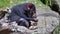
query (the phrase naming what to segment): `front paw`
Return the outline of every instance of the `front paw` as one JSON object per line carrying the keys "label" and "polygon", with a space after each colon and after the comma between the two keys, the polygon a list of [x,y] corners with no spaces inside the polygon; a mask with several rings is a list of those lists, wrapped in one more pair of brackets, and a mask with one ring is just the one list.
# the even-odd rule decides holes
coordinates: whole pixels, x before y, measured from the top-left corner
{"label": "front paw", "polygon": [[34,22],[38,22],[38,19],[34,18],[33,19]]}

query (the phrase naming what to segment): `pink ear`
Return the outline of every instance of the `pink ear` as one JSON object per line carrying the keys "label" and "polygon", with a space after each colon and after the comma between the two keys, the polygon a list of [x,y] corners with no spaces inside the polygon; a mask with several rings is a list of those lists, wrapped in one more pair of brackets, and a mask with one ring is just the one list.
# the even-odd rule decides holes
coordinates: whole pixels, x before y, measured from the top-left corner
{"label": "pink ear", "polygon": [[31,7],[32,7],[32,4],[29,4],[26,6]]}

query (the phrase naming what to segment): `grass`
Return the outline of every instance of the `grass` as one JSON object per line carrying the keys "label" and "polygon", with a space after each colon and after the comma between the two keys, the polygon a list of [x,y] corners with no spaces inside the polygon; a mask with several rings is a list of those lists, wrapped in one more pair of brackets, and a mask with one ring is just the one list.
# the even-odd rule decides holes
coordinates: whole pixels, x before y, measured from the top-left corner
{"label": "grass", "polygon": [[[10,2],[9,4],[9,0],[0,0],[0,8],[4,8],[3,7],[9,6]],[[7,5],[7,3],[8,3],[8,4]]]}
{"label": "grass", "polygon": [[26,0],[12,0],[12,2],[9,0],[0,0],[0,8],[7,7],[14,6],[12,5],[18,4],[25,1]]}
{"label": "grass", "polygon": [[10,7],[14,5],[22,3],[27,2],[27,1],[35,4],[37,8],[40,7],[44,7],[44,3],[43,5],[42,2],[37,0],[12,0],[12,2],[9,0],[0,0],[0,8],[6,7]]}
{"label": "grass", "polygon": [[53,32],[53,34],[60,34],[60,25],[58,26],[57,26]]}

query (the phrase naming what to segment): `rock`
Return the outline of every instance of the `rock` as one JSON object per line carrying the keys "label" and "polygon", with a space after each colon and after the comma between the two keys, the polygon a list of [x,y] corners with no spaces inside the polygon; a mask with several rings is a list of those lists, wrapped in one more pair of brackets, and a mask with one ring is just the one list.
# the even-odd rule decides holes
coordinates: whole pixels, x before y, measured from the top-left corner
{"label": "rock", "polygon": [[50,10],[51,9],[46,10],[42,9],[44,10],[40,9],[38,10],[36,11],[38,11],[37,14],[38,15],[39,15],[38,19],[39,19],[38,23],[37,27],[38,25],[38,32],[42,33],[40,34],[46,34],[44,33],[49,34],[49,32],[52,32],[59,24],[59,14],[55,12]]}
{"label": "rock", "polygon": [[[55,12],[50,10],[51,9],[45,10],[40,8],[40,9],[37,10],[37,16],[38,14],[37,18],[38,18],[37,26],[36,26],[33,21],[31,28],[30,26],[30,29],[27,28],[23,26],[18,26],[16,22],[8,23],[6,23],[6,18],[2,18],[0,21],[0,24],[3,26],[1,27],[0,28],[1,29],[8,29],[14,32],[9,33],[11,34],[49,34],[49,32],[52,32],[59,24],[59,14]],[[34,27],[34,25],[35,25],[35,26]],[[7,27],[8,28],[6,28],[6,27]],[[0,31],[1,31],[2,30],[0,30]]]}
{"label": "rock", "polygon": [[31,22],[31,26],[37,26],[37,22],[31,21],[29,22]]}
{"label": "rock", "polygon": [[30,26],[29,29],[32,30],[38,29],[38,26]]}

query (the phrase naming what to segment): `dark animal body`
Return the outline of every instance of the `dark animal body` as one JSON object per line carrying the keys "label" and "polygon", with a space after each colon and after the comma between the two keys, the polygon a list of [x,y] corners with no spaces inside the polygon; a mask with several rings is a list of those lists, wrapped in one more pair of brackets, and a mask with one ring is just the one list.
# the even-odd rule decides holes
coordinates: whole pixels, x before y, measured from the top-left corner
{"label": "dark animal body", "polygon": [[[25,26],[26,28],[26,23],[23,22],[23,24],[21,20],[20,22],[20,19],[23,18],[27,21],[29,22],[29,27],[31,25],[30,20],[33,20],[34,22],[34,19],[32,19],[37,17],[32,15],[37,13],[36,12],[35,5],[31,3],[23,3],[24,4],[19,4],[15,6],[14,5],[11,9],[11,13],[9,13],[9,17],[8,17],[10,21],[11,22],[16,21],[18,24],[19,25]],[[31,7],[29,7],[27,6],[30,4]],[[32,5],[33,6],[31,6],[31,5]]]}

